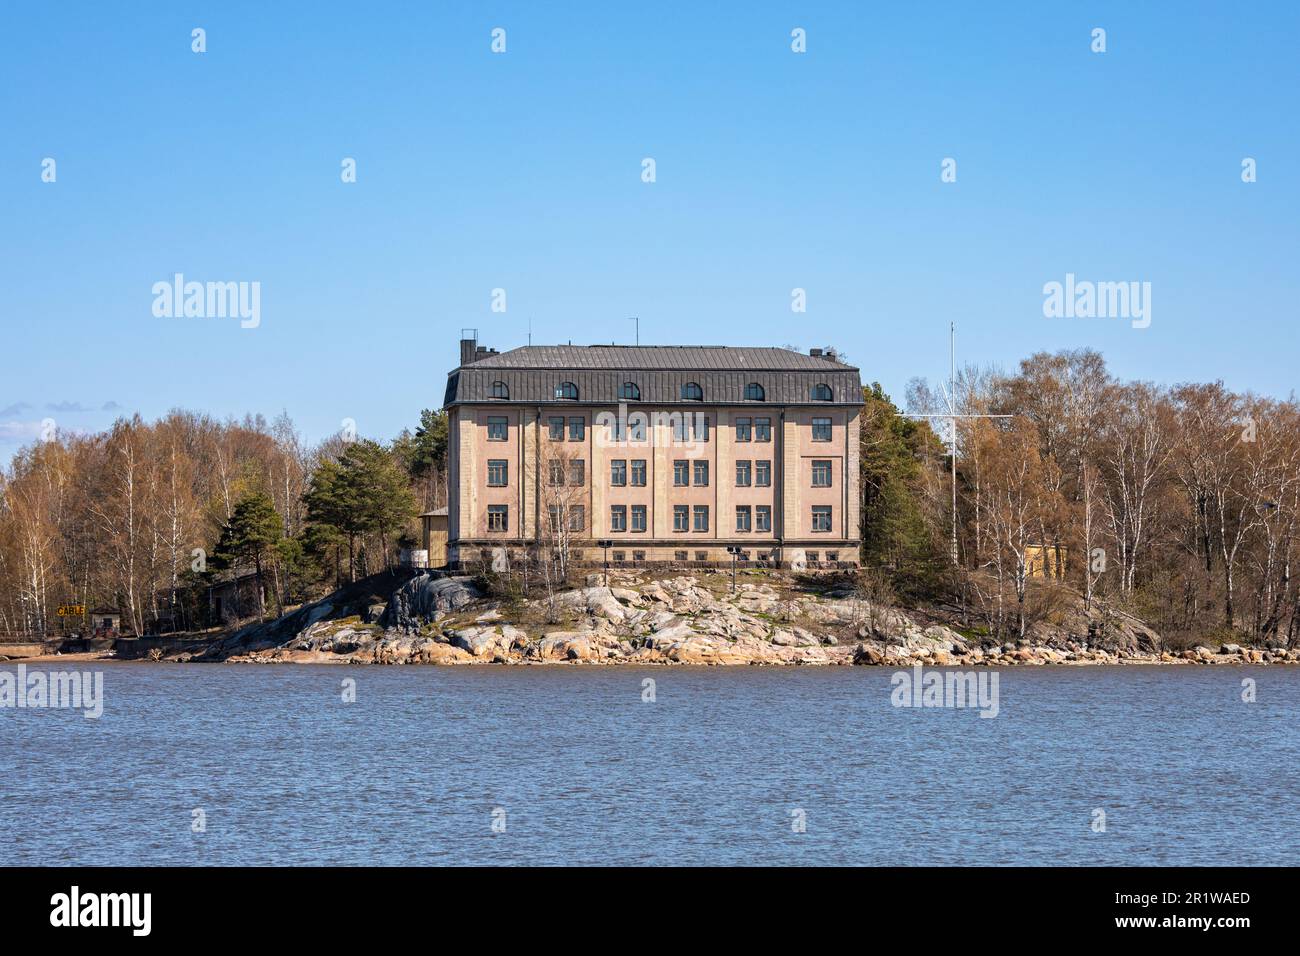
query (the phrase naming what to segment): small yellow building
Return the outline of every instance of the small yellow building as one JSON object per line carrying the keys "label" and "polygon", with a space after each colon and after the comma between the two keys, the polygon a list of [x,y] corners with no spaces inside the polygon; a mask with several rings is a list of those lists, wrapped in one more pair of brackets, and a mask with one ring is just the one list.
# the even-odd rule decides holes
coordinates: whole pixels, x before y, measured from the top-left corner
{"label": "small yellow building", "polygon": [[448,509],[444,507],[421,514],[423,548],[427,554],[428,568],[441,568],[447,565],[448,519]]}
{"label": "small yellow building", "polygon": [[1068,548],[1054,546],[1032,545],[1026,547],[1025,557],[1026,575],[1030,578],[1059,578],[1064,576],[1064,571],[1068,564]]}

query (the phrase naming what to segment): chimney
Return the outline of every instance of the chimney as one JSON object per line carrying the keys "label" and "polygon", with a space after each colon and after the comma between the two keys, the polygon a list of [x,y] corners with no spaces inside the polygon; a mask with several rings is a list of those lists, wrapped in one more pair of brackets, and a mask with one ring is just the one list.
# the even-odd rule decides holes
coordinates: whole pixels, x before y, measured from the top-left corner
{"label": "chimney", "polygon": [[823,348],[811,348],[809,352],[810,356],[817,357],[821,357],[823,354]]}
{"label": "chimney", "polygon": [[[465,366],[471,364],[476,360],[477,340],[477,329],[462,329],[460,343],[460,365]],[[466,333],[473,333],[471,337],[466,337]]]}

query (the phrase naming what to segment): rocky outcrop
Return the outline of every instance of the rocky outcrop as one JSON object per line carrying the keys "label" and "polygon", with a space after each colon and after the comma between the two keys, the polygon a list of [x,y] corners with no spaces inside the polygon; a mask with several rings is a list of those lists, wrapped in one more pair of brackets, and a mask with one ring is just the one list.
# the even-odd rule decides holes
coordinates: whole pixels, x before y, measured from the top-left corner
{"label": "rocky outcrop", "polygon": [[1159,637],[1139,621],[1113,612],[1089,618],[1077,610],[1058,616],[1053,624],[1036,626],[1026,640],[999,642],[955,630],[938,615],[881,606],[853,597],[847,590],[812,592],[784,577],[758,573],[731,592],[729,575],[656,576],[620,571],[589,576],[584,586],[543,599],[502,604],[486,598],[471,578],[424,572],[401,582],[382,603],[367,591],[342,602],[336,594],[277,621],[233,634],[203,659],[408,664],[590,664],[793,665],[958,666],[1073,665],[1129,663],[1276,663],[1300,661],[1300,651],[1198,646],[1178,653],[1164,649]]}
{"label": "rocky outcrop", "polygon": [[413,578],[392,595],[381,622],[385,627],[409,630],[417,630],[429,622],[438,620],[447,613],[461,609],[481,599],[483,595],[471,578],[446,576],[439,572],[429,572]]}

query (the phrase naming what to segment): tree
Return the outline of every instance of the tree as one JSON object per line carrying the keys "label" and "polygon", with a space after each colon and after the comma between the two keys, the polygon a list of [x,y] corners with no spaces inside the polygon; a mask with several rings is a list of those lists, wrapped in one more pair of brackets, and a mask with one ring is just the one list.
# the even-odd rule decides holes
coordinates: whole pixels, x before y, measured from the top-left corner
{"label": "tree", "polygon": [[860,476],[862,557],[865,564],[887,570],[895,589],[912,597],[936,595],[943,585],[944,561],[941,547],[937,546],[934,514],[926,514],[923,471],[927,463],[934,464],[942,453],[937,437],[926,423],[904,417],[878,384],[863,389],[864,406],[860,418]]}
{"label": "tree", "polygon": [[312,475],[306,499],[309,521],[329,526],[349,540],[349,580],[356,581],[357,543],[362,544],[361,559],[363,573],[369,573],[365,544],[366,536],[375,535],[387,568],[392,566],[388,537],[398,532],[417,514],[416,503],[405,476],[392,455],[376,442],[367,439],[348,444],[337,462],[327,460],[321,463]]}
{"label": "tree", "polygon": [[[229,569],[236,570],[251,563],[255,570],[258,584],[258,610],[261,615],[265,608],[265,589],[264,574],[268,563],[274,571],[278,566],[275,549],[283,537],[283,521],[270,498],[261,492],[255,492],[240,499],[234,508],[232,516],[225,526],[215,548],[212,563],[217,570]],[[275,587],[278,607],[283,611],[283,603],[279,586],[277,570]]]}

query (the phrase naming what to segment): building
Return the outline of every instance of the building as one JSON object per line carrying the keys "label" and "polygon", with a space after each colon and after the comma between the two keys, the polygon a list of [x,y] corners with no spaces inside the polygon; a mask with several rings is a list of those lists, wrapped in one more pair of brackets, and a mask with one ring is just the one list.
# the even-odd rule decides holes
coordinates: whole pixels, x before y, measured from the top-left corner
{"label": "building", "polygon": [[440,568],[447,565],[448,518],[448,509],[444,507],[421,514],[422,532],[422,543],[427,559],[427,566],[431,568]]}
{"label": "building", "polygon": [[609,558],[618,564],[730,562],[728,547],[741,549],[739,559],[789,567],[857,565],[859,553],[859,420],[863,396],[859,371],[816,348],[807,355],[784,349],[676,346],[528,346],[501,353],[462,338],[460,366],[450,373],[444,403],[449,416],[448,563],[455,568],[551,546],[561,534],[570,541],[572,559],[593,563],[607,557],[595,542],[611,541]]}

